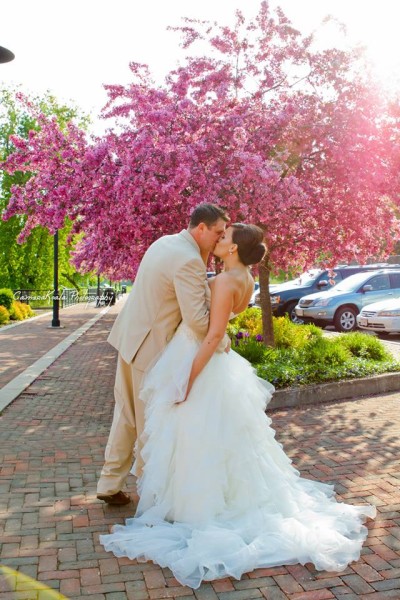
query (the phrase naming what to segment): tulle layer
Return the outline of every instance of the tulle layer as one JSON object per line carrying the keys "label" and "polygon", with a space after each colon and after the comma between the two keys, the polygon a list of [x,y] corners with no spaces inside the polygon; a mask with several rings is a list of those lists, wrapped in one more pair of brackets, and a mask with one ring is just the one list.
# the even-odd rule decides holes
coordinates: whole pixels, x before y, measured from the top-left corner
{"label": "tulle layer", "polygon": [[355,506],[335,502],[333,486],[301,478],[275,437],[270,418],[264,412],[274,388],[258,378],[250,364],[234,352],[214,355],[195,383],[187,401],[183,403],[189,371],[199,344],[186,328],[181,327],[145,380],[143,390],[146,409],[143,455],[146,467],[138,483],[140,499],[135,518],[127,520],[125,526],[116,525],[111,535],[100,536],[101,543],[116,555],[141,560],[151,560],[163,567],[169,567],[178,581],[195,589],[201,582],[230,576],[240,579],[241,575],[257,568],[311,562],[320,570],[342,571],[351,562],[358,559],[368,530],[362,524],[366,517],[375,517],[375,508],[371,506]]}

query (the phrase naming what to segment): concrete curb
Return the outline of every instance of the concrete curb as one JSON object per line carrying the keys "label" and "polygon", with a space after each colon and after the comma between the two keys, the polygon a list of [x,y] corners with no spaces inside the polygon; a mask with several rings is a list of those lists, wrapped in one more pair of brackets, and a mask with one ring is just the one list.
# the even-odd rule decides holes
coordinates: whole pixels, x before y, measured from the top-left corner
{"label": "concrete curb", "polygon": [[284,408],[290,408],[315,404],[342,400],[359,399],[360,397],[378,395],[398,391],[400,391],[400,372],[395,372],[363,378],[303,386],[276,390],[268,406],[268,410]]}

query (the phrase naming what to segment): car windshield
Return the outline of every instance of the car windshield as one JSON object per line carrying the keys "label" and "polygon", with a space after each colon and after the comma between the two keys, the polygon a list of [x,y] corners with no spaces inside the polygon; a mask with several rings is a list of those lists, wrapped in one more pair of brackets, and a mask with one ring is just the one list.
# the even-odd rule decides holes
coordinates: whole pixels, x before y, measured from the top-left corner
{"label": "car windshield", "polygon": [[374,273],[369,272],[368,274],[364,273],[360,273],[350,276],[337,284],[332,290],[340,292],[343,291],[354,291],[356,290],[371,277]]}
{"label": "car windshield", "polygon": [[292,281],[292,284],[298,286],[308,286],[312,284],[322,272],[322,271],[318,269],[316,270],[310,270],[301,274],[300,276]]}

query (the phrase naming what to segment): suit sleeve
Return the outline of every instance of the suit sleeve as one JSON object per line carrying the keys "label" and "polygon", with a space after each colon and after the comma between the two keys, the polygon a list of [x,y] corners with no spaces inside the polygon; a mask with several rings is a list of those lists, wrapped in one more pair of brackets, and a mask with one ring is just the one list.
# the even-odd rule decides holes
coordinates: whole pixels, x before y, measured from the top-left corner
{"label": "suit sleeve", "polygon": [[208,330],[209,322],[209,312],[206,301],[205,280],[205,269],[200,259],[193,259],[188,261],[178,269],[174,277],[174,284],[175,290],[182,317],[182,321],[193,330],[200,339],[204,338]]}

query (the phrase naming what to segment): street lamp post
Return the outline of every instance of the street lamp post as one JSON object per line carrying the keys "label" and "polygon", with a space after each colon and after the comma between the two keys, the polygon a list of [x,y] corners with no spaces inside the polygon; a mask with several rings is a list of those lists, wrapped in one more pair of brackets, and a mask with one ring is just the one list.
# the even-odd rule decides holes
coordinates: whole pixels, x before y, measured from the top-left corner
{"label": "street lamp post", "polygon": [[9,50],[1,46],[0,47],[0,63],[6,63],[12,61],[15,57],[15,55]]}
{"label": "street lamp post", "polygon": [[58,230],[55,231],[54,238],[54,280],[53,303],[53,315],[51,327],[60,327],[59,310],[59,302],[58,275]]}
{"label": "street lamp post", "polygon": [[100,287],[100,275],[98,272],[97,277],[97,290],[96,303],[96,307],[98,307],[101,305],[100,292],[101,292]]}

